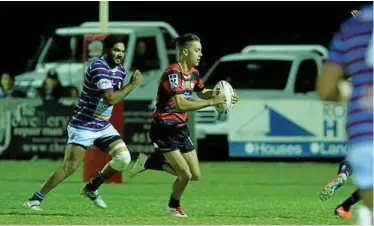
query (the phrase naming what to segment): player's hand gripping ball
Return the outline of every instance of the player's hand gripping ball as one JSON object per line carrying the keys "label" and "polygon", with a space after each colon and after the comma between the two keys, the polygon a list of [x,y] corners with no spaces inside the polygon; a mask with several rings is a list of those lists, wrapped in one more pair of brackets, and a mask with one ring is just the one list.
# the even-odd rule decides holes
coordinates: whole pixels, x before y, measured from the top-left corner
{"label": "player's hand gripping ball", "polygon": [[226,98],[226,102],[215,106],[216,111],[221,114],[225,114],[229,113],[234,106],[238,100],[238,97],[235,92],[231,85],[226,81],[222,80],[223,81],[220,81],[214,86],[213,91],[213,98],[218,95],[221,94],[223,94]]}

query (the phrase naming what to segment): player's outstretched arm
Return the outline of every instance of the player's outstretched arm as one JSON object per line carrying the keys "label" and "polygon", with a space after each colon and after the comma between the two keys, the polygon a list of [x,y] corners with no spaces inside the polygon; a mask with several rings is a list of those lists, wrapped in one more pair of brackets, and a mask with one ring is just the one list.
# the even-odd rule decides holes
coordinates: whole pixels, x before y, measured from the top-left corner
{"label": "player's outstretched arm", "polygon": [[216,106],[218,105],[226,102],[226,97],[223,95],[219,95],[213,98],[207,100],[199,101],[192,101],[185,99],[184,94],[177,94],[173,96],[173,99],[176,105],[178,111],[185,112],[191,111],[195,111],[207,107],[212,106]]}
{"label": "player's outstretched arm", "polygon": [[143,79],[140,71],[136,70],[132,76],[130,82],[126,85],[122,87],[117,91],[111,92],[107,92],[103,94],[103,97],[106,102],[111,105],[114,105],[120,102],[121,101],[128,95],[138,86],[141,84]]}
{"label": "player's outstretched arm", "polygon": [[196,92],[197,96],[201,99],[208,100],[208,99],[212,99],[213,98],[212,94],[213,96],[213,91],[212,89],[208,89],[204,88],[201,92]]}
{"label": "player's outstretched arm", "polygon": [[317,80],[317,84],[316,88],[320,99],[327,101],[340,101],[346,99],[348,96],[346,88],[341,89],[341,83],[345,80],[344,75],[344,69],[346,62],[342,53],[347,51],[347,48],[342,37],[339,33],[336,33],[333,38],[331,42],[329,47],[328,60],[324,63],[322,71],[320,75]]}
{"label": "player's outstretched arm", "polygon": [[325,63],[321,74],[318,78],[317,83],[317,92],[320,98],[321,99],[327,101],[340,101],[342,96],[341,91],[339,88],[339,83],[342,79],[344,74],[344,72],[341,66],[335,63],[330,62],[326,62],[328,63]]}
{"label": "player's outstretched arm", "polygon": [[[207,100],[213,98],[213,91],[212,89],[208,89],[204,88],[202,91],[198,92],[196,92],[197,96],[201,99]],[[232,103],[235,104],[238,102],[239,98],[239,97],[234,89],[234,95],[232,97]]]}

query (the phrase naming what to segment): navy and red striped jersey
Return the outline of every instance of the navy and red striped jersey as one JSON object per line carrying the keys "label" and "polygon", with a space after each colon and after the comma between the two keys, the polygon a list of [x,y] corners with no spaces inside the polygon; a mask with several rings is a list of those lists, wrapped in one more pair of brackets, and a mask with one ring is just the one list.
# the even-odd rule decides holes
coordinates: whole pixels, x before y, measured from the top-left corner
{"label": "navy and red striped jersey", "polygon": [[179,64],[175,63],[166,68],[165,72],[162,75],[159,83],[156,100],[156,108],[153,113],[153,122],[167,126],[172,127],[179,127],[185,125],[187,122],[187,112],[179,112],[173,99],[173,96],[180,94],[184,95],[185,99],[190,100],[193,92],[199,92],[204,89],[204,85],[200,77],[198,70],[194,68],[187,74],[183,73],[181,68]]}

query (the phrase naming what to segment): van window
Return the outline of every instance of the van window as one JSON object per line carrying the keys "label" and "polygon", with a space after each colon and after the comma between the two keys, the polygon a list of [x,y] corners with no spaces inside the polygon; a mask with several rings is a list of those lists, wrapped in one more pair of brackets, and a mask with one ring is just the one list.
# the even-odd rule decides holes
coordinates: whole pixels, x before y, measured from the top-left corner
{"label": "van window", "polygon": [[215,84],[221,80],[225,80],[231,84],[236,89],[248,89],[281,90],[285,89],[288,79],[292,63],[290,60],[257,60],[242,60],[221,62],[209,76],[204,83],[206,87],[213,88]]}
{"label": "van window", "polygon": [[173,42],[174,38],[165,28],[161,28],[161,30],[163,34],[165,42],[166,50],[167,50],[168,58],[169,62],[173,63],[177,61],[177,49],[175,43]]}
{"label": "van window", "polygon": [[[75,63],[84,61],[83,60],[83,36],[58,36],[56,35],[52,37],[52,42],[47,51],[45,56],[43,60],[43,63],[59,62],[71,62]],[[74,50],[71,49],[70,43],[73,38],[76,38],[76,45]]]}
{"label": "van window", "polygon": [[[53,35],[51,44],[47,49],[45,57],[43,59],[42,63],[68,62],[75,63],[83,63],[84,39],[83,35],[79,35],[65,36]],[[126,47],[128,40],[128,35],[119,35],[124,42]],[[102,45],[101,48],[102,51]]]}
{"label": "van window", "polygon": [[132,64],[132,70],[137,69],[143,72],[145,71],[154,70],[159,70],[160,68],[160,59],[159,59],[157,47],[156,42],[156,38],[154,37],[143,37],[145,38],[141,38],[137,39],[134,56]]}
{"label": "van window", "polygon": [[315,61],[316,60],[308,59],[310,60],[305,60],[301,62],[297,73],[295,82],[294,91],[296,93],[304,93],[311,92],[315,91],[315,87],[318,71],[317,65]]}

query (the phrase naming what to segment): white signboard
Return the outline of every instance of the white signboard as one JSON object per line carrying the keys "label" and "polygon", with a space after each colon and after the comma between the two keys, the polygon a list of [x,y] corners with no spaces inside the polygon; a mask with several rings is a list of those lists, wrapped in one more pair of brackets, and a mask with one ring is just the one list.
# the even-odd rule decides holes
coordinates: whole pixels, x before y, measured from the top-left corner
{"label": "white signboard", "polygon": [[346,122],[347,105],[344,103],[337,103],[323,102],[316,100],[241,100],[235,107],[230,114],[229,119],[229,145],[231,157],[321,157],[325,158],[332,157],[344,157],[347,151],[345,126]]}

